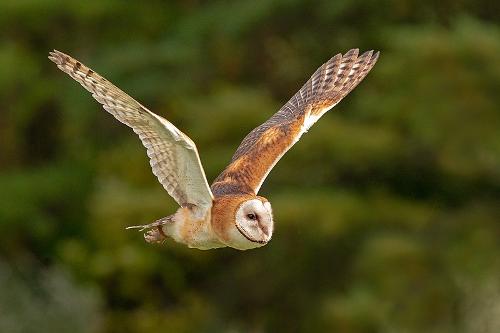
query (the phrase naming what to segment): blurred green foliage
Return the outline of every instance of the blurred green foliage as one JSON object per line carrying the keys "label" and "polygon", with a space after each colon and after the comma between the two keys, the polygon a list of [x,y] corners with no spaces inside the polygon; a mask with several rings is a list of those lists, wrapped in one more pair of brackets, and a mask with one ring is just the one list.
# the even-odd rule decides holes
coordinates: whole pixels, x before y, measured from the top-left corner
{"label": "blurred green foliage", "polygon": [[[434,1],[298,1],[154,1],[150,2],[21,0],[0,2],[0,332],[500,332],[500,48],[500,3],[488,0]],[[272,201],[277,228],[273,242],[261,249],[244,252],[227,249],[202,252],[169,242],[162,246],[146,245],[139,233],[125,231],[124,226],[147,223],[173,212],[177,207],[151,174],[144,149],[132,132],[103,111],[89,95],[45,58],[53,47],[76,57],[185,131],[197,143],[209,180],[214,179],[225,166],[244,135],[274,113],[325,60],[352,47],[381,50],[381,59],[366,79],[347,99],[320,120],[274,168],[260,193]]]}

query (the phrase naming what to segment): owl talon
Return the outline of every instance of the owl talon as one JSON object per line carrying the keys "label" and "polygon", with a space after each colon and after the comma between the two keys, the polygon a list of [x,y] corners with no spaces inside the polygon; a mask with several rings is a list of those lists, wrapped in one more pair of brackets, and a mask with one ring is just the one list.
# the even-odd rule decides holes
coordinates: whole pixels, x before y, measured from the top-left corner
{"label": "owl talon", "polygon": [[167,238],[161,229],[161,227],[157,227],[159,228],[149,230],[145,233],[144,234],[144,238],[146,242],[151,243],[161,243]]}

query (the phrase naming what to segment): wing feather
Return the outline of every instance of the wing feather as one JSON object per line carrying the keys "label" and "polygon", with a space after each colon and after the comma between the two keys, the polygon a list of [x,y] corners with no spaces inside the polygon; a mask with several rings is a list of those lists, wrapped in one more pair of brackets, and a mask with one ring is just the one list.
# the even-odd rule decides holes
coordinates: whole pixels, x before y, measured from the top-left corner
{"label": "wing feather", "polygon": [[102,104],[104,109],[111,114],[118,120],[131,128],[139,137],[146,149],[153,172],[165,189],[176,201],[180,206],[197,206],[207,210],[212,204],[213,196],[210,189],[195,145],[191,139],[166,120],[150,111],[124,92],[95,72],[70,56],[56,50],[48,56],[60,69],[68,74],[90,92],[97,101]]}
{"label": "wing feather", "polygon": [[344,54],[337,54],[317,69],[311,77],[295,95],[276,113],[267,121],[250,132],[243,140],[233,156],[230,164],[216,179],[211,187],[213,193],[217,196],[234,193],[251,193],[256,194],[270,171],[279,160],[322,115],[332,108],[357,86],[373,67],[378,59],[379,52],[368,51],[359,56],[359,49],[353,49]]}

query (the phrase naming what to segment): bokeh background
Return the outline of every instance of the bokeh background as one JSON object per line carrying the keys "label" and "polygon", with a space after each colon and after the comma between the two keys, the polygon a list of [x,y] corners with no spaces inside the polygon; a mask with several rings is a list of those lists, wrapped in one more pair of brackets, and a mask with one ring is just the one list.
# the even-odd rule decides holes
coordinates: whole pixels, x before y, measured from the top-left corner
{"label": "bokeh background", "polygon": [[[342,0],[317,2],[293,0],[263,1],[175,1],[165,2],[21,0],[0,2],[0,332],[303,332],[500,332],[500,3],[496,1]],[[270,245],[244,253],[229,249],[195,251],[169,241],[163,246],[148,246],[137,232],[124,230],[125,226],[151,222],[176,210],[176,205],[151,174],[145,150],[132,132],[109,115],[77,84],[46,59],[53,47],[76,57],[187,133],[197,143],[209,182],[223,169],[243,137],[283,105],[321,64],[335,54],[353,48],[382,50],[380,60],[370,74],[334,111],[325,115],[275,167],[260,192],[273,203],[277,231]]]}

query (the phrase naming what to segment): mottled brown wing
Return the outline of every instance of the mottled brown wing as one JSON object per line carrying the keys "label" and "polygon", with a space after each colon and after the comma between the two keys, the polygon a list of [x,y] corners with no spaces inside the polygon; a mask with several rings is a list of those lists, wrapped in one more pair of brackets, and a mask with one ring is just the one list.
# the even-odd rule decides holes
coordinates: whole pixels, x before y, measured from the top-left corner
{"label": "mottled brown wing", "polygon": [[270,171],[279,160],[322,115],[333,107],[345,97],[367,74],[378,60],[379,52],[368,51],[359,56],[359,49],[352,49],[344,55],[337,54],[319,68],[296,94],[276,113],[267,121],[250,132],[244,139],[233,156],[230,164],[217,178],[211,186],[213,194],[217,196],[233,193],[251,193],[256,194]]}
{"label": "mottled brown wing", "polygon": [[155,114],[101,76],[75,59],[59,51],[50,52],[49,59],[56,63],[59,69],[67,73],[89,91],[96,100],[103,105],[104,109],[113,115],[116,119],[130,127],[139,137],[147,150],[153,172],[168,193],[182,206],[196,206],[208,211],[211,206],[213,198],[195,145],[192,140],[165,119]]}

